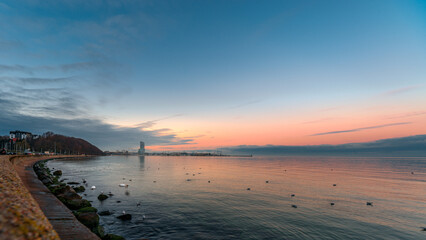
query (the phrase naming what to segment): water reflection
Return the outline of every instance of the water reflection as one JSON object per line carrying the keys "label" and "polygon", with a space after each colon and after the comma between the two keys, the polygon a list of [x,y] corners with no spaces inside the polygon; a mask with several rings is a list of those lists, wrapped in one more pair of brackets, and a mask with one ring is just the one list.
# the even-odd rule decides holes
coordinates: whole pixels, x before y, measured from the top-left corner
{"label": "water reflection", "polygon": [[[378,239],[421,239],[425,234],[419,230],[426,221],[426,205],[425,201],[426,177],[426,159],[392,158],[263,157],[243,158],[133,156],[129,157],[111,156],[113,157],[99,157],[89,161],[58,160],[50,162],[48,166],[63,170],[63,177],[78,181],[85,177],[90,185],[97,185],[96,191],[86,191],[87,197],[99,211],[110,210],[120,213],[124,210],[134,216],[131,222],[117,221],[115,215],[101,217],[101,221],[108,232],[117,233],[129,239],[314,239],[371,239],[373,235]],[[98,191],[111,192],[115,195],[101,203],[97,200]],[[124,182],[130,185],[127,189],[117,185]],[[372,202],[372,207],[366,204]]]}
{"label": "water reflection", "polygon": [[140,170],[143,170],[141,171],[145,170],[145,156],[140,155],[139,157],[138,155],[139,161],[139,166]]}

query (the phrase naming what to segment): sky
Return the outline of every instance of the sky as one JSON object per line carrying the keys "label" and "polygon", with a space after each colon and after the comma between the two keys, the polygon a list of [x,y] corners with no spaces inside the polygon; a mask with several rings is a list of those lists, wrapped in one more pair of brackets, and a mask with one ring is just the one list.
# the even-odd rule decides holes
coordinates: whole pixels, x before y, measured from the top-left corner
{"label": "sky", "polygon": [[137,149],[140,141],[144,141],[150,150],[160,151],[210,149],[247,145],[306,145],[354,143],[426,134],[426,2],[405,0],[349,1],[192,1],[162,1],[40,0],[26,1],[0,1],[0,136],[17,129],[39,133],[50,131],[60,134],[83,138],[105,150]]}

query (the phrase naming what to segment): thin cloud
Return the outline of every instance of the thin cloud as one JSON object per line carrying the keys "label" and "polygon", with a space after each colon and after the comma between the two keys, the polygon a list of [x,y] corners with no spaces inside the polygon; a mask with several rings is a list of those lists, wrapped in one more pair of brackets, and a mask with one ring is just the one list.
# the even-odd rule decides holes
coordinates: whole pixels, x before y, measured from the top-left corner
{"label": "thin cloud", "polygon": [[146,128],[150,128],[152,127],[160,121],[174,118],[179,117],[184,115],[182,114],[175,114],[173,115],[157,119],[144,122],[136,125],[136,127],[144,129]]}
{"label": "thin cloud", "polygon": [[198,135],[185,137],[182,138],[186,139],[191,139],[202,138],[206,136],[207,135],[202,134]]}
{"label": "thin cloud", "polygon": [[0,72],[18,72],[26,74],[33,74],[33,69],[31,67],[15,64],[17,65],[5,65],[1,64],[0,67]]}
{"label": "thin cloud", "polygon": [[308,136],[316,136],[327,135],[345,133],[352,132],[356,132],[366,130],[381,128],[393,126],[402,125],[411,124],[411,122],[398,122],[400,123],[395,123],[379,125],[366,127],[360,128],[351,129],[347,130],[334,131],[319,133],[313,134]]}
{"label": "thin cloud", "polygon": [[0,3],[0,9],[9,10],[11,9],[9,6],[4,3]]}
{"label": "thin cloud", "polygon": [[8,111],[15,113],[19,113],[27,115],[31,115],[40,117],[45,116],[50,116],[70,118],[74,118],[80,116],[88,116],[84,97],[74,93],[69,90],[62,88],[43,88],[31,89],[14,86],[14,91],[7,91],[0,90],[0,99],[14,103],[14,108],[8,108],[8,105],[2,106],[2,114],[4,114]]}
{"label": "thin cloud", "polygon": [[21,48],[23,47],[23,43],[20,41],[15,41],[17,40],[12,41],[4,40],[0,39],[0,49],[3,50],[12,50],[16,49]]}
{"label": "thin cloud", "polygon": [[37,70],[50,71],[59,71],[57,70],[67,73],[65,72],[76,71],[80,71],[89,70],[94,68],[101,64],[102,63],[94,62],[75,62],[75,63],[56,65],[49,65],[37,66],[33,68]]}
{"label": "thin cloud", "polygon": [[337,145],[304,145],[300,146],[272,145],[265,145],[261,146],[257,145],[245,145],[230,147],[220,148],[220,150],[226,153],[239,154],[275,155],[313,155],[317,156],[322,155],[347,155],[354,156],[354,154],[370,156],[405,156],[403,157],[412,156],[425,156],[426,152],[426,135],[415,135],[417,136],[412,136],[397,138],[383,139],[370,142],[341,144]]}
{"label": "thin cloud", "polygon": [[9,78],[9,80],[20,81],[21,83],[28,84],[45,84],[58,83],[67,82],[73,79],[73,77],[67,77],[53,78],[49,78],[31,77],[27,77],[25,78]]}
{"label": "thin cloud", "polygon": [[396,119],[403,118],[414,117],[424,115],[426,114],[426,111],[422,111],[418,112],[413,112],[402,114],[390,116],[386,117],[386,119]]}
{"label": "thin cloud", "polygon": [[421,87],[421,85],[416,85],[412,86],[404,87],[396,89],[395,89],[388,91],[385,92],[379,95],[383,96],[392,96],[396,95],[413,90]]}
{"label": "thin cloud", "polygon": [[75,71],[81,71],[90,70],[97,67],[103,63],[93,62],[75,62],[75,63],[56,65],[49,65],[33,66],[17,65],[19,64],[14,65],[10,65],[0,64],[0,73],[3,72],[17,72],[23,74],[27,74],[32,75],[36,72],[45,71],[58,71],[66,73],[68,72]]}

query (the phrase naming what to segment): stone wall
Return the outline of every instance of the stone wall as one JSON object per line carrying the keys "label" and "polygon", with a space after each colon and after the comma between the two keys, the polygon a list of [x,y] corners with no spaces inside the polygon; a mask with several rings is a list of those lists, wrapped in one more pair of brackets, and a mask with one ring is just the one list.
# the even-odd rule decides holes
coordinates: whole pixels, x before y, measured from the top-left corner
{"label": "stone wall", "polygon": [[[23,160],[25,158],[15,158],[10,161],[10,156],[0,156],[0,239],[4,240],[35,239],[59,239],[58,235],[53,228],[34,199],[25,187],[15,170],[13,162],[17,161],[18,162]],[[40,160],[47,158],[48,157],[40,157]]]}

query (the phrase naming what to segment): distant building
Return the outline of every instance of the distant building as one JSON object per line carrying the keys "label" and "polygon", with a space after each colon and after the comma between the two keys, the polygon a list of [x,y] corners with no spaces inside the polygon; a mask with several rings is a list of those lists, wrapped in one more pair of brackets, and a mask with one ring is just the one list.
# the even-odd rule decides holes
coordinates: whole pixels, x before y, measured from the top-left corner
{"label": "distant building", "polygon": [[10,131],[10,136],[9,134],[10,139],[21,140],[30,139],[28,140],[32,139],[32,133],[28,132],[26,132],[17,130],[15,131]]}
{"label": "distant building", "polygon": [[140,144],[140,149],[138,151],[139,156],[140,155],[144,155],[145,153],[145,146],[144,142],[141,141]]}

